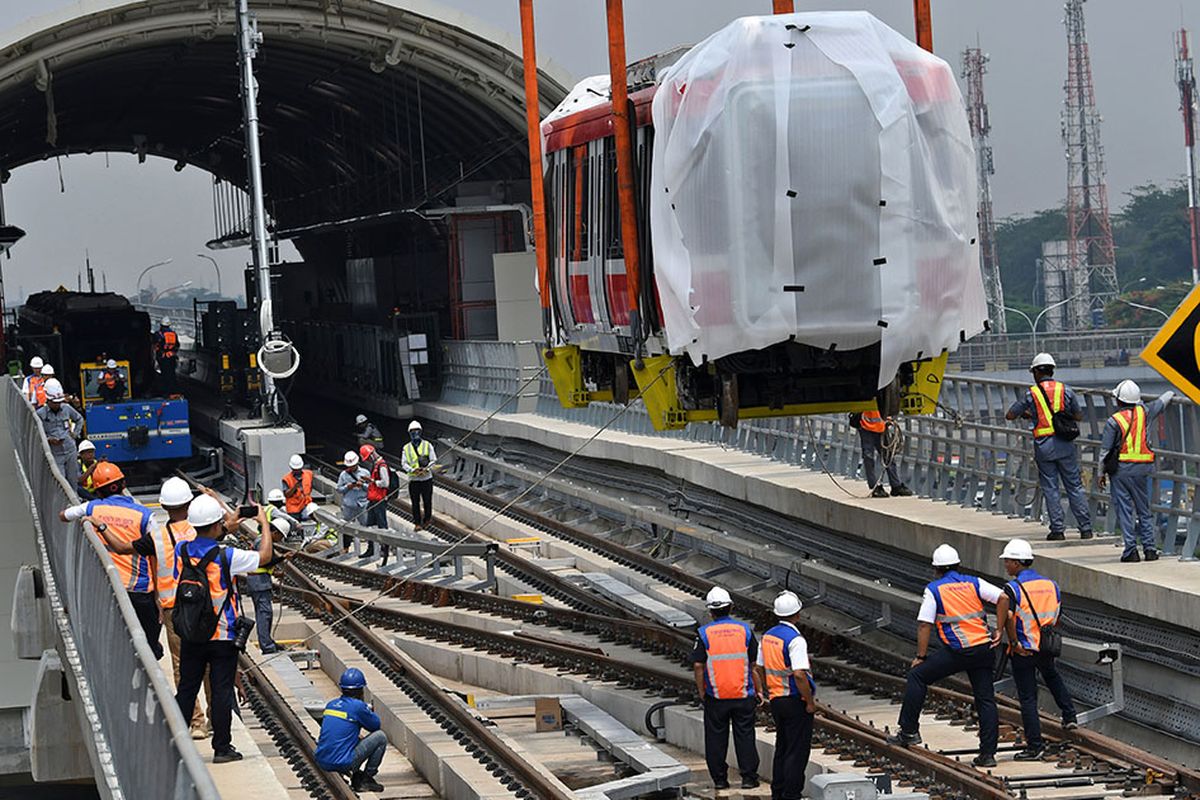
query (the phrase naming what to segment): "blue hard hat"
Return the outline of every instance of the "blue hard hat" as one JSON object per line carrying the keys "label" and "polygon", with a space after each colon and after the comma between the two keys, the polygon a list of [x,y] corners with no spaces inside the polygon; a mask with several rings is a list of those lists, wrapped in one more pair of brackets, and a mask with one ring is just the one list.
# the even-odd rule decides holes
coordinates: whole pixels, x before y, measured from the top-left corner
{"label": "blue hard hat", "polygon": [[342,689],[360,689],[365,688],[366,684],[365,677],[361,670],[354,668],[348,668],[343,673],[339,681],[339,687]]}

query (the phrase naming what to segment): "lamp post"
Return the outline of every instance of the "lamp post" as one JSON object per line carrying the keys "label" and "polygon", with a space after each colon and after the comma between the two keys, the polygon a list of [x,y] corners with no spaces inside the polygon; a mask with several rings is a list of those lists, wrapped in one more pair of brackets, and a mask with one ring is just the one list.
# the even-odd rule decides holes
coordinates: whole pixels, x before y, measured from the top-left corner
{"label": "lamp post", "polygon": [[1123,288],[1119,288],[1118,295],[1126,293],[1132,286],[1146,282],[1148,276],[1143,276],[1126,284]]}
{"label": "lamp post", "polygon": [[1165,320],[1171,318],[1168,314],[1160,309],[1150,306],[1133,302],[1117,297],[1116,299],[1120,302],[1131,307],[1154,312],[1162,316]]}
{"label": "lamp post", "polygon": [[197,254],[198,257],[206,259],[212,263],[216,276],[216,287],[218,296],[223,297],[223,294],[221,282],[221,275],[218,263],[214,258],[206,254]]}
{"label": "lamp post", "polygon": [[139,275],[136,288],[136,295],[139,301],[141,300],[141,283],[146,274],[155,268],[171,263],[173,259],[170,258],[150,265],[144,269],[142,271]]}
{"label": "lamp post", "polygon": [[161,297],[167,293],[179,289],[185,288],[193,284],[193,280],[189,280],[177,285],[167,288],[155,294],[152,298],[150,302],[151,305]]}
{"label": "lamp post", "polygon": [[1045,314],[1054,309],[1062,306],[1076,299],[1086,293],[1089,289],[1085,288],[1072,296],[1044,308],[1034,319],[1032,325],[1032,331],[1033,348],[1036,353],[1037,351],[1036,329],[1041,319]]}

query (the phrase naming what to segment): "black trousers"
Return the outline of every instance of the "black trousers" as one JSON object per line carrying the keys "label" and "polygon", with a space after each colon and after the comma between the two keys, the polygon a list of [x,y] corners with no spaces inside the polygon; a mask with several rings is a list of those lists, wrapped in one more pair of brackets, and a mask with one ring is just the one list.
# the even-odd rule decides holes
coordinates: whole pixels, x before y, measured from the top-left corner
{"label": "black trousers", "polygon": [[176,380],[177,357],[163,357],[158,359],[158,364],[161,375],[162,390],[164,394],[174,394],[177,390],[177,378]]}
{"label": "black trousers", "polygon": [[998,714],[993,688],[994,651],[987,643],[975,647],[959,650],[944,646],[929,654],[928,659],[909,671],[899,722],[902,732],[911,734],[919,732],[919,715],[926,697],[928,686],[955,673],[966,672],[973,689],[976,710],[980,721],[979,736],[981,754],[994,755],[997,747],[998,731]]}
{"label": "black trousers", "polygon": [[727,757],[730,730],[732,726],[735,751],[740,774],[743,778],[757,777],[759,758],[756,747],[754,729],[756,705],[756,698],[752,697],[740,699],[718,699],[706,696],[704,700],[704,726],[705,756],[710,776],[715,783],[727,781],[728,770]]}
{"label": "black trousers", "polygon": [[162,626],[155,592],[128,592],[128,595],[140,624],[149,642],[150,647],[156,659],[162,659],[164,651],[160,641]]}
{"label": "black trousers", "polygon": [[1039,652],[1025,656],[1013,654],[1010,660],[1013,678],[1021,705],[1022,718],[1026,742],[1030,748],[1039,748],[1045,744],[1041,733],[1038,705],[1037,676],[1039,672],[1059,707],[1064,720],[1073,721],[1076,717],[1076,710],[1069,692],[1056,668],[1056,659],[1048,654]]}
{"label": "black trousers", "polygon": [[231,748],[231,723],[234,699],[234,683],[236,674],[238,652],[232,641],[210,641],[198,644],[183,640],[180,646],[180,678],[175,698],[186,721],[192,719],[196,701],[207,668],[210,676],[211,690],[209,716],[212,727],[212,743],[215,754]]}
{"label": "black trousers", "polygon": [[774,754],[771,793],[773,800],[798,800],[802,797],[808,761],[810,756],[814,719],[814,715],[807,712],[803,698],[797,695],[774,698],[770,703],[771,712],[776,726],[776,737]]}
{"label": "black trousers", "polygon": [[432,512],[433,479],[428,480],[410,480],[408,485],[414,523],[424,525],[431,520]]}

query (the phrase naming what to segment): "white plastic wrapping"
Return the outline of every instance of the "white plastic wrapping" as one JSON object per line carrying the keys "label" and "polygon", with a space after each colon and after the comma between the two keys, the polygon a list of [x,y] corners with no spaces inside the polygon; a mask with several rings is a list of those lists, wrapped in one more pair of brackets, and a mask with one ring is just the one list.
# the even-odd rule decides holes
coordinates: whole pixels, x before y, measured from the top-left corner
{"label": "white plastic wrapping", "polygon": [[881,342],[880,387],[891,381],[902,361],[936,355],[983,329],[987,315],[977,245],[975,158],[963,103],[950,67],[865,12],[831,12],[740,18],[695,47],[664,74],[652,107],[655,132],[650,212],[655,269],[669,351],[689,354],[695,363],[788,340],[823,348],[853,349]]}

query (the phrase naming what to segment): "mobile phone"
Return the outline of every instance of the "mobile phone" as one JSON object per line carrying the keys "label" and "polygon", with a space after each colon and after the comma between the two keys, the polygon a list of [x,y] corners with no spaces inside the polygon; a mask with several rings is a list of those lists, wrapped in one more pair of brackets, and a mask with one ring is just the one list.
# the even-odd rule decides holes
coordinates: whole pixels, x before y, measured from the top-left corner
{"label": "mobile phone", "polygon": [[238,510],[238,518],[253,518],[257,516],[258,512],[258,507],[255,505],[241,505]]}

